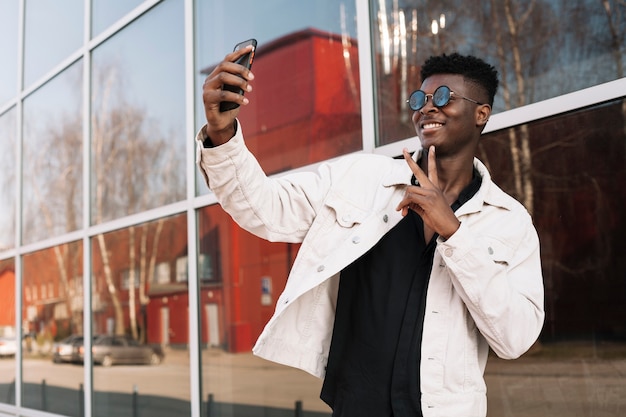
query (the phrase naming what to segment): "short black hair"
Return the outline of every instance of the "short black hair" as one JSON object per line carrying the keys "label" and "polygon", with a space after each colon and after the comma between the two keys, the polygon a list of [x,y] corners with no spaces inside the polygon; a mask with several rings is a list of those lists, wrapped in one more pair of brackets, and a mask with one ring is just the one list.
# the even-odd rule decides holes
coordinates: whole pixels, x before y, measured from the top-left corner
{"label": "short black hair", "polygon": [[432,56],[426,60],[421,69],[421,76],[422,82],[431,75],[442,74],[458,74],[463,76],[466,80],[474,83],[484,88],[489,97],[489,104],[493,107],[494,98],[499,84],[498,77],[498,72],[494,67],[483,60],[474,56],[468,55],[461,55],[456,52],[448,55]]}

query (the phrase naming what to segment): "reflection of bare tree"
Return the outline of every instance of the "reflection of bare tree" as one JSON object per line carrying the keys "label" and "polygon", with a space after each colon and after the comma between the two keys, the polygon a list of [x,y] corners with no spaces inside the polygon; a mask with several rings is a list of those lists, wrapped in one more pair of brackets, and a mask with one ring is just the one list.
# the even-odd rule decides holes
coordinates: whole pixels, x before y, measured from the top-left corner
{"label": "reflection of bare tree", "polygon": [[[529,22],[536,3],[534,0],[524,4],[524,10],[521,4],[513,4],[512,0],[505,0],[501,2],[491,1],[491,17],[496,40],[496,49],[501,68],[507,69],[511,67],[516,93],[517,101],[513,103],[511,95],[511,88],[506,71],[503,78],[502,87],[506,109],[525,105],[526,90],[522,59],[522,54],[520,42],[520,33],[525,32],[521,29]],[[518,130],[509,128],[509,147],[511,156],[515,189],[516,194],[532,215],[534,194],[532,183],[532,160],[529,142],[528,126],[524,125]],[[500,13],[505,16],[506,27],[502,28],[500,24]],[[505,37],[508,38],[508,54],[505,54]],[[504,6],[499,10],[498,5]],[[510,59],[512,63],[506,62]]]}
{"label": "reflection of bare tree", "polygon": [[[48,121],[46,139],[30,145],[30,159],[37,162],[29,166],[23,177],[28,189],[31,193],[27,200],[29,215],[24,226],[25,241],[39,237],[56,235],[77,229],[81,218],[80,209],[82,178],[81,152],[82,144],[82,122],[79,114],[67,114],[58,122]],[[75,245],[54,246],[53,251],[65,305],[70,319],[69,332],[82,332],[82,295],[72,283],[74,277],[79,275],[78,268],[79,251],[75,250]],[[59,214],[63,214],[62,220],[59,219]],[[55,177],[49,173],[58,173]]]}
{"label": "reflection of bare tree", "polygon": [[[552,97],[601,82],[623,77],[624,44],[626,35],[626,3],[622,0],[582,0],[575,3],[565,0],[493,0],[477,4],[469,9],[462,0],[448,0],[436,1],[378,0],[378,36],[374,37],[377,53],[381,134],[390,138],[403,137],[412,133],[411,121],[403,112],[403,90],[413,87],[414,81],[409,78],[429,55],[457,51],[480,56],[495,64],[500,72],[502,100],[498,97],[495,110],[518,108],[532,102]],[[534,208],[533,169],[533,156],[526,125],[509,131],[508,142],[512,168],[513,194],[532,212]],[[610,55],[609,64],[598,67],[598,56]]]}
{"label": "reflection of bare tree", "polygon": [[[124,93],[124,86],[115,67],[107,67],[96,74],[94,93],[94,107],[92,115],[92,144],[95,173],[93,187],[95,200],[93,204],[93,219],[96,224],[161,205],[184,197],[184,171],[179,169],[184,153],[173,150],[162,133],[150,123],[144,110],[130,103]],[[157,221],[152,255],[146,252],[150,224],[140,227],[139,248],[137,248],[136,227],[128,228],[129,244],[129,308],[130,330],[134,338],[138,338],[137,307],[135,284],[139,278],[139,302],[143,311],[147,303],[146,288],[151,271],[146,272],[147,258],[155,259],[163,220]],[[103,267],[103,273],[115,313],[115,334],[125,333],[123,309],[115,283],[111,261],[104,236],[98,235],[98,241]],[[138,263],[139,277],[136,275]],[[139,250],[139,261],[136,257]]]}

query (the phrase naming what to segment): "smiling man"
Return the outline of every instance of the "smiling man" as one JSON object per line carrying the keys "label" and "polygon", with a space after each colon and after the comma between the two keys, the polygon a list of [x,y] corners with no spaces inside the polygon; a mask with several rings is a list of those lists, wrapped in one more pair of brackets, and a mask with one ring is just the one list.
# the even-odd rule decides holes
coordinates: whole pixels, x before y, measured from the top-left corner
{"label": "smiling man", "polygon": [[222,89],[227,83],[251,92],[252,72],[233,62],[250,49],[227,55],[204,82],[203,98],[207,123],[197,135],[199,166],[223,208],[245,229],[267,240],[302,243],[276,310],[254,347],[254,353],[264,358],[299,368],[324,379],[321,396],[337,416],[411,416],[482,417],[486,415],[486,388],[483,375],[490,347],[501,358],[512,359],[521,356],[536,340],[544,323],[543,286],[537,233],[526,209],[494,184],[487,169],[475,156],[482,132],[489,117],[498,84],[496,69],[478,58],[455,54],[432,57],[422,66],[422,86],[410,96],[409,104],[420,145],[413,157],[405,151],[403,161],[376,155],[350,155],[322,165],[317,172],[302,172],[269,179],[245,145],[241,127],[235,119],[239,109],[219,112],[220,101],[233,101],[245,106],[248,99]]}

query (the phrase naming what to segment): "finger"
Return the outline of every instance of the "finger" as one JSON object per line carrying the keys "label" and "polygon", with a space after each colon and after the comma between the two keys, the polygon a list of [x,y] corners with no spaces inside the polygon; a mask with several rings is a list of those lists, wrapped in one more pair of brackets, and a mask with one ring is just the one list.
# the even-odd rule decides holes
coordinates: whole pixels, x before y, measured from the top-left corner
{"label": "finger", "polygon": [[415,161],[412,158],[410,154],[406,148],[403,151],[403,155],[405,160],[409,166],[411,170],[415,176],[419,184],[428,184],[428,177]]}
{"label": "finger", "polygon": [[402,211],[402,215],[405,216],[411,208],[415,209],[415,208],[419,207],[419,201],[422,197],[427,191],[423,188],[418,186],[408,186],[404,196],[401,200],[396,207],[396,211]]}
{"label": "finger", "polygon": [[231,63],[237,66],[237,69],[230,72],[239,74],[245,79],[249,81],[254,79],[254,74],[248,69],[244,66],[236,62],[239,58],[251,52],[255,49],[253,45],[249,45],[244,48],[232,52],[225,57],[224,61],[227,63]]}
{"label": "finger", "polygon": [[428,177],[435,187],[439,188],[438,181],[438,177],[436,161],[435,147],[432,144],[429,149],[428,159],[429,163],[428,164]]}

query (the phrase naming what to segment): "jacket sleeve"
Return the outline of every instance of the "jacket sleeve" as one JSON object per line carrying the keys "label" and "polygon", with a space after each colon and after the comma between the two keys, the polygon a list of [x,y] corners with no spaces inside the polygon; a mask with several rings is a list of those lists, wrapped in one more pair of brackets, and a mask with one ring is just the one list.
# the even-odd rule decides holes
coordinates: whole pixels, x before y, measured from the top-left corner
{"label": "jacket sleeve", "polygon": [[240,123],[235,136],[225,144],[211,148],[204,148],[202,130],[197,134],[197,163],[209,187],[214,193],[220,204],[242,228],[266,240],[297,243],[302,241],[315,217],[318,207],[323,199],[323,194],[327,187],[323,185],[329,181],[322,166],[318,173],[304,172],[276,178],[268,178],[258,162],[245,145]]}
{"label": "jacket sleeve", "polygon": [[488,228],[462,222],[456,233],[446,241],[439,243],[438,250],[450,271],[453,287],[463,300],[478,329],[498,356],[505,359],[514,359],[526,352],[538,338],[544,322],[544,291],[541,267],[538,236],[528,213],[521,207],[505,214],[493,212]]}

